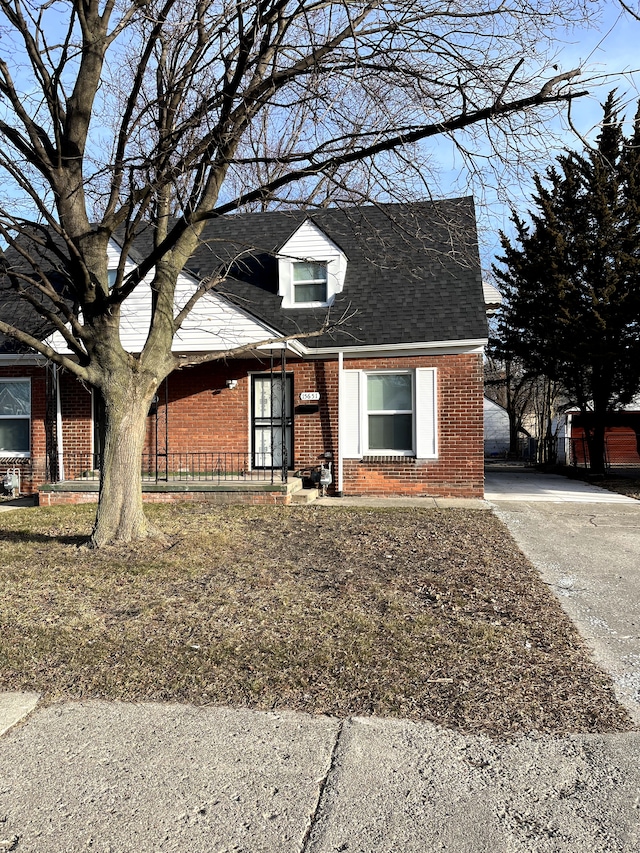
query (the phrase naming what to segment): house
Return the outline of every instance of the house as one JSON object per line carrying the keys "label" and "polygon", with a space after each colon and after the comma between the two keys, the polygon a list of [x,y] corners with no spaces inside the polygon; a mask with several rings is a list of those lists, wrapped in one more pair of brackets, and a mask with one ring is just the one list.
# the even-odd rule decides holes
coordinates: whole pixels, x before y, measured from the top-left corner
{"label": "house", "polygon": [[484,455],[489,458],[506,458],[510,449],[510,424],[508,412],[496,402],[485,396],[483,401],[484,415]]}
{"label": "house", "polygon": [[[244,353],[176,371],[162,384],[149,415],[144,467],[144,498],[154,500],[217,495],[220,500],[290,500],[294,474],[344,495],[426,495],[479,497],[483,495],[483,350],[488,332],[471,198],[441,201],[300,211],[240,214],[211,221],[177,288],[176,312],[200,281],[224,266],[229,272],[221,286],[202,299],[176,336],[173,351],[186,355],[207,352],[225,353],[242,346]],[[41,502],[96,500],[99,449],[99,401],[70,375],[0,340],[0,472],[17,471],[24,491],[39,491]],[[151,306],[151,289],[144,282],[124,305],[120,339],[130,352],[140,351],[148,328]],[[258,342],[316,331],[327,317],[338,324],[323,334],[261,347]],[[133,269],[149,235],[142,233],[126,264]],[[120,254],[116,239],[109,248],[110,267],[116,268]],[[51,336],[51,344],[63,349],[63,339]]]}

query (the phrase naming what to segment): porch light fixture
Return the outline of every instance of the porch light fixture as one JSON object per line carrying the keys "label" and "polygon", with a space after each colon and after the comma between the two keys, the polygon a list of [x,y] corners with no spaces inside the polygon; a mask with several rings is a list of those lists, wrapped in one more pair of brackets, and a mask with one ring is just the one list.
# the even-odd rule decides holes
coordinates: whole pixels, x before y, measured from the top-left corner
{"label": "porch light fixture", "polygon": [[227,379],[226,381],[226,385],[228,389],[232,390],[236,388],[238,384],[238,380],[236,379]]}

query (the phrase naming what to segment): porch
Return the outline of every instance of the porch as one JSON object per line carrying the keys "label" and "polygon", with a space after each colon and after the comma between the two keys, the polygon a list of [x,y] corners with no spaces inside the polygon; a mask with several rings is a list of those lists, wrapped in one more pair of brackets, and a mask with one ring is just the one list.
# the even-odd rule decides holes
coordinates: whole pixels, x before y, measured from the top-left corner
{"label": "porch", "polygon": [[[261,458],[247,453],[186,452],[188,453],[148,454],[143,455],[141,473],[144,502],[205,501],[223,504],[237,503],[250,504],[288,504],[313,500],[317,495],[317,488],[305,489],[302,476],[278,467],[255,466],[255,462],[270,463],[270,453]],[[66,454],[58,462],[56,475],[39,487],[39,505],[97,502],[100,480],[100,460],[93,454]]]}

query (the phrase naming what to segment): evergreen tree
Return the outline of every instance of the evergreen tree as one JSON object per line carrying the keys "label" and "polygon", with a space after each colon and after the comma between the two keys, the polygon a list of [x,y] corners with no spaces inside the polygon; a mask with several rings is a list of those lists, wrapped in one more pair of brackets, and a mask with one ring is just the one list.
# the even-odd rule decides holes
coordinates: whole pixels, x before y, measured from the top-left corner
{"label": "evergreen tree", "polygon": [[602,474],[605,466],[605,428],[607,413],[630,402],[640,389],[640,102],[630,137],[625,137],[614,91],[603,106],[603,123],[595,148],[578,153],[567,150],[543,176],[535,175],[534,211],[529,211],[529,224],[512,212],[516,235],[514,242],[501,233],[502,254],[494,271],[504,295],[504,304],[492,345],[493,354],[503,358],[518,358],[533,371],[559,383],[584,416],[592,473]]}

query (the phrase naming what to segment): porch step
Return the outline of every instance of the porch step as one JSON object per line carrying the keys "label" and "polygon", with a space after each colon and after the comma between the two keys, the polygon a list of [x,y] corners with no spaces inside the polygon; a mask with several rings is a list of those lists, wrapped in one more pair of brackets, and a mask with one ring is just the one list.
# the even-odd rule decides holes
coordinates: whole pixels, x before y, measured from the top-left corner
{"label": "porch step", "polygon": [[291,498],[291,504],[308,504],[315,501],[318,497],[319,493],[317,488],[302,488],[292,493]]}

